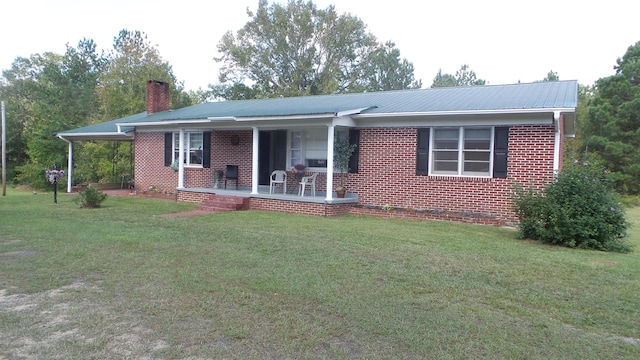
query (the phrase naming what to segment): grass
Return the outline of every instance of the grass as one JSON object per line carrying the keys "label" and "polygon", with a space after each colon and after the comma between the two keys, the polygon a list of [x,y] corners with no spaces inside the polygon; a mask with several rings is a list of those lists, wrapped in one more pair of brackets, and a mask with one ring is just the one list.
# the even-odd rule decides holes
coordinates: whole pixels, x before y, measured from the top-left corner
{"label": "grass", "polygon": [[[502,358],[628,359],[640,357],[640,247],[640,232],[633,226],[629,239],[637,251],[627,254],[565,249],[517,239],[513,229],[442,222],[423,222],[355,217],[325,218],[250,211],[162,219],[161,214],[192,209],[193,205],[152,199],[109,197],[100,209],[78,209],[70,194],[59,195],[55,206],[50,195],[10,190],[0,205],[0,358],[117,358],[360,359],[383,358],[419,359]],[[640,223],[640,207],[627,210],[631,222]]]}

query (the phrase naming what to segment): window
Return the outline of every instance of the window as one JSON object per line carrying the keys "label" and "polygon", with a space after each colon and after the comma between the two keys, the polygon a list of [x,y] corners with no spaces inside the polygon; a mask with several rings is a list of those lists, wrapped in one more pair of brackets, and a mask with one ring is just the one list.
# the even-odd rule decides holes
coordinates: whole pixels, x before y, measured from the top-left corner
{"label": "window", "polygon": [[[203,132],[184,132],[184,150],[185,148],[184,163],[187,166],[202,166],[203,162]],[[173,133],[173,162],[179,159],[179,133]]]}
{"label": "window", "polygon": [[493,139],[493,128],[462,128],[434,128],[432,132],[430,160],[430,173],[436,175],[488,176],[491,175]]}
{"label": "window", "polygon": [[292,131],[290,134],[290,148],[289,152],[290,156],[289,166],[292,167],[298,164],[303,164],[302,153],[302,131]]}
{"label": "window", "polygon": [[[293,167],[297,164],[301,164],[311,168],[326,168],[327,164],[327,133],[326,129],[311,129],[313,130],[295,131],[290,131],[289,135],[288,160],[289,167]],[[358,130],[337,130],[335,134],[335,138],[344,138],[352,140],[357,143],[359,140],[359,136],[355,136]],[[357,160],[354,165],[350,165],[350,169],[357,170]]]}
{"label": "window", "polygon": [[327,150],[327,130],[319,129],[317,130],[293,131],[290,132],[289,150],[289,159],[288,163],[291,168],[297,164],[302,164],[307,167],[326,168]]}
{"label": "window", "polygon": [[463,129],[463,164],[462,175],[478,175],[487,176],[490,174],[492,133],[491,129]]}

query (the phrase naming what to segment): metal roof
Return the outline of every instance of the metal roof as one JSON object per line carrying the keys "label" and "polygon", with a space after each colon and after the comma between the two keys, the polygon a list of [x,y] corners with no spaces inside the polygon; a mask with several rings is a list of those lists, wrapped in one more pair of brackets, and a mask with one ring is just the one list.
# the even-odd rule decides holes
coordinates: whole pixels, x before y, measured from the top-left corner
{"label": "metal roof", "polygon": [[517,113],[525,111],[548,109],[576,109],[577,103],[578,83],[573,81],[544,82],[506,85],[492,85],[392,91],[367,93],[326,95],[267,99],[213,102],[199,104],[184,108],[147,115],[145,112],[104,123],[62,132],[58,135],[69,136],[88,134],[117,132],[117,124],[121,125],[121,132],[132,131],[132,127],[124,128],[123,125],[130,123],[140,127],[145,123],[157,123],[199,119],[222,118],[269,118],[320,115],[334,116],[338,113],[352,111],[370,116],[389,114],[435,113],[503,111]]}

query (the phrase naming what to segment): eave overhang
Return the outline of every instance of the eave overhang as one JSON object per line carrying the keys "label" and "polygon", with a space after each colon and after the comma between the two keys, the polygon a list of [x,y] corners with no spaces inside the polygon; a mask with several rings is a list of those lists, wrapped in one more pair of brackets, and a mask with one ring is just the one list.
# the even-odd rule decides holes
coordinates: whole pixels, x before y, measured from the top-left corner
{"label": "eave overhang", "polygon": [[133,131],[129,132],[110,132],[88,133],[63,133],[55,134],[55,136],[64,140],[65,139],[71,141],[134,141],[135,137],[134,132]]}
{"label": "eave overhang", "polygon": [[440,111],[399,113],[380,113],[356,114],[350,117],[355,121],[355,126],[364,127],[370,126],[381,127],[441,126],[497,126],[551,124],[555,124],[561,114],[564,119],[565,136],[572,137],[575,133],[575,108],[546,108],[512,109],[475,110],[453,111]]}
{"label": "eave overhang", "polygon": [[448,116],[464,116],[487,115],[501,115],[510,114],[514,115],[523,114],[533,114],[560,113],[564,114],[569,113],[575,113],[575,108],[533,108],[529,109],[501,109],[479,110],[446,111],[413,112],[407,113],[400,112],[392,113],[381,113],[359,114],[353,114],[354,118],[358,119],[375,118],[415,117]]}

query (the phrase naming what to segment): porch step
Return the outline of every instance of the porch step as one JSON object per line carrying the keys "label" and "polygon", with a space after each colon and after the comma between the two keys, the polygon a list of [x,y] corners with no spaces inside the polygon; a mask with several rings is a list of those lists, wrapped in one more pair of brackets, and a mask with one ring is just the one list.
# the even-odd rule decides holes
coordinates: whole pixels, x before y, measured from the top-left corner
{"label": "porch step", "polygon": [[249,198],[216,194],[210,194],[201,204],[198,208],[203,210],[218,211],[230,211],[249,210]]}

